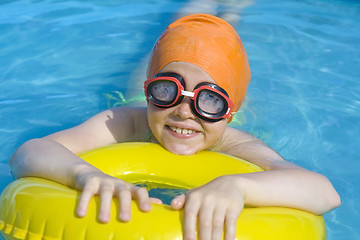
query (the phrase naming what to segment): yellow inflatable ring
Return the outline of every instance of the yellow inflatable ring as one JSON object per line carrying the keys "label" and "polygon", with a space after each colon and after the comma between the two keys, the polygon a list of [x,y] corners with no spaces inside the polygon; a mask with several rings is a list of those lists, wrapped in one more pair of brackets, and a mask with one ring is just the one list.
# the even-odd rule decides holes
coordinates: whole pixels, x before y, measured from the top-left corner
{"label": "yellow inflatable ring", "polygon": [[[151,212],[145,213],[139,211],[136,204],[132,204],[132,220],[126,224],[117,219],[118,204],[115,198],[112,203],[112,214],[110,223],[104,224],[97,220],[99,200],[97,196],[90,202],[88,213],[84,218],[75,217],[75,209],[79,196],[79,192],[51,181],[37,178],[24,178],[15,181],[6,188],[0,198],[0,229],[3,236],[6,240],[22,239],[33,240],[78,240],[83,239],[92,240],[171,239],[182,239],[182,211],[171,210],[169,206],[153,204]],[[211,152],[203,152],[190,156],[183,156],[172,154],[156,144],[144,143],[124,143],[90,151],[81,155],[81,157],[106,173],[134,183],[148,181],[162,185],[172,186],[182,188],[192,188],[206,183],[220,175],[261,171],[258,167],[245,161],[227,155]],[[308,239],[325,239],[325,226],[323,218],[303,211],[285,208],[265,207],[267,208],[245,208],[239,218],[237,228],[237,239],[274,239],[278,240],[285,239],[299,240]]]}

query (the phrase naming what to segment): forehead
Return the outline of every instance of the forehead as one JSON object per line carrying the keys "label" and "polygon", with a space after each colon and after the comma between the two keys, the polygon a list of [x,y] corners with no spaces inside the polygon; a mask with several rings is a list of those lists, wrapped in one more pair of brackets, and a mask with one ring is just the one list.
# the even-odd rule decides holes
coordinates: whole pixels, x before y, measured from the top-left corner
{"label": "forehead", "polygon": [[192,89],[198,84],[203,82],[207,82],[216,84],[216,83],[211,77],[211,76],[202,69],[199,67],[193,64],[185,62],[171,62],[159,71],[162,72],[173,72],[178,74],[182,76],[184,80],[187,87],[187,88]]}

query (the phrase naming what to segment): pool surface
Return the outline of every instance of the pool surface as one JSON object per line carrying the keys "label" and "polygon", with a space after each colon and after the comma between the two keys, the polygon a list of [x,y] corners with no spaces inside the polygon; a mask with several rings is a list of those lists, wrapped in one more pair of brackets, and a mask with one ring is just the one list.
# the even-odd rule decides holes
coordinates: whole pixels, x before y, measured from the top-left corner
{"label": "pool surface", "polygon": [[[339,208],[324,215],[327,226],[328,239],[360,239],[359,187],[360,131],[360,2],[351,0],[279,1],[219,1],[219,3],[203,1],[164,1],[160,0],[144,1],[95,1],[27,0],[11,1],[2,0],[0,5],[0,143],[2,147],[0,154],[0,191],[13,180],[7,162],[17,147],[26,140],[39,137],[79,124],[94,114],[111,106],[122,104],[144,104],[141,83],[145,76],[147,56],[158,36],[168,24],[183,12],[187,13],[199,11],[209,12],[231,19],[243,42],[247,51],[252,72],[252,80],[245,103],[233,126],[250,132],[263,140],[288,160],[306,168],[326,175],[332,182],[342,198],[342,204]],[[127,96],[125,102],[121,95]]]}

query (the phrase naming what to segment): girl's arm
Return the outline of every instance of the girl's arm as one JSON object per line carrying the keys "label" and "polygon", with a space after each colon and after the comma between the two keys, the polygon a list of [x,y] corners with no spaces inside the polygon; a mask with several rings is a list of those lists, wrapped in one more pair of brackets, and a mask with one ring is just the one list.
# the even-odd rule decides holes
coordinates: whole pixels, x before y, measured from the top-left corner
{"label": "girl's arm", "polygon": [[317,214],[323,214],[339,206],[340,202],[339,196],[330,182],[326,177],[320,174],[307,170],[285,160],[277,153],[260,140],[248,133],[232,128],[227,128],[224,137],[224,142],[219,150],[225,153],[244,159],[257,165],[264,169],[264,172],[238,175],[235,184],[239,187],[243,189],[246,196],[245,203],[254,206],[280,206],[296,208]]}
{"label": "girl's arm", "polygon": [[225,239],[235,239],[236,229],[236,223],[244,205],[255,206],[278,206],[295,208],[318,214],[323,214],[340,205],[340,198],[327,178],[320,174],[306,170],[286,161],[278,154],[254,136],[239,130],[227,128],[223,137],[222,142],[217,150],[246,160],[261,167],[266,171],[253,173],[222,176],[200,187],[188,191],[185,195],[181,195],[172,200],[172,205],[175,210],[184,207],[184,239],[195,239],[197,223],[199,227],[199,239],[220,239],[225,230]]}
{"label": "girl's arm", "polygon": [[141,119],[146,119],[146,112],[144,109],[122,108],[117,108],[100,113],[82,124],[73,128],[56,133],[43,138],[30,140],[19,147],[10,160],[10,166],[13,173],[16,178],[31,176],[49,179],[71,187],[76,188],[83,191],[82,192],[77,209],[78,216],[85,216],[90,199],[96,194],[100,194],[101,202],[99,216],[99,220],[106,222],[109,220],[111,201],[114,196],[118,197],[120,201],[120,208],[119,217],[124,221],[130,220],[130,206],[132,198],[137,199],[142,210],[145,211],[150,211],[150,204],[148,194],[146,190],[105,174],[101,171],[80,158],[76,154],[86,150],[118,142],[136,139],[146,135],[147,129],[147,122],[141,122]]}

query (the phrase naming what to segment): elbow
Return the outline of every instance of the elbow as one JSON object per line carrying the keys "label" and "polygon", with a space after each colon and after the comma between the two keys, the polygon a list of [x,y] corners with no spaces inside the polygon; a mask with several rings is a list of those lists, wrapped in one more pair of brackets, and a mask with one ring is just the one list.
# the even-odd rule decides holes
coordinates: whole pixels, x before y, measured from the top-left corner
{"label": "elbow", "polygon": [[322,206],[322,211],[321,211],[318,213],[319,215],[324,214],[340,206],[341,204],[341,199],[339,195],[329,180],[325,177],[324,176],[326,183],[327,181],[327,188],[323,191],[327,194],[322,195],[324,196],[324,198],[321,204]]}
{"label": "elbow", "polygon": [[341,199],[339,195],[336,191],[337,190],[333,189],[333,193],[332,194],[330,198],[329,196],[328,202],[329,210],[327,212],[332,210],[340,206],[341,204]]}
{"label": "elbow", "polygon": [[29,172],[31,168],[31,160],[30,162],[31,156],[31,150],[36,149],[35,146],[39,144],[40,141],[41,143],[41,139],[32,139],[22,144],[14,153],[9,160],[9,165],[13,175],[15,178],[19,178],[23,177],[27,175],[26,172]]}
{"label": "elbow", "polygon": [[341,205],[341,200],[338,194],[336,193],[335,195],[330,198],[326,199],[325,203],[324,205],[324,201],[321,205],[323,206],[319,208],[318,209],[313,211],[315,215],[321,215],[325,214],[338,207]]}

